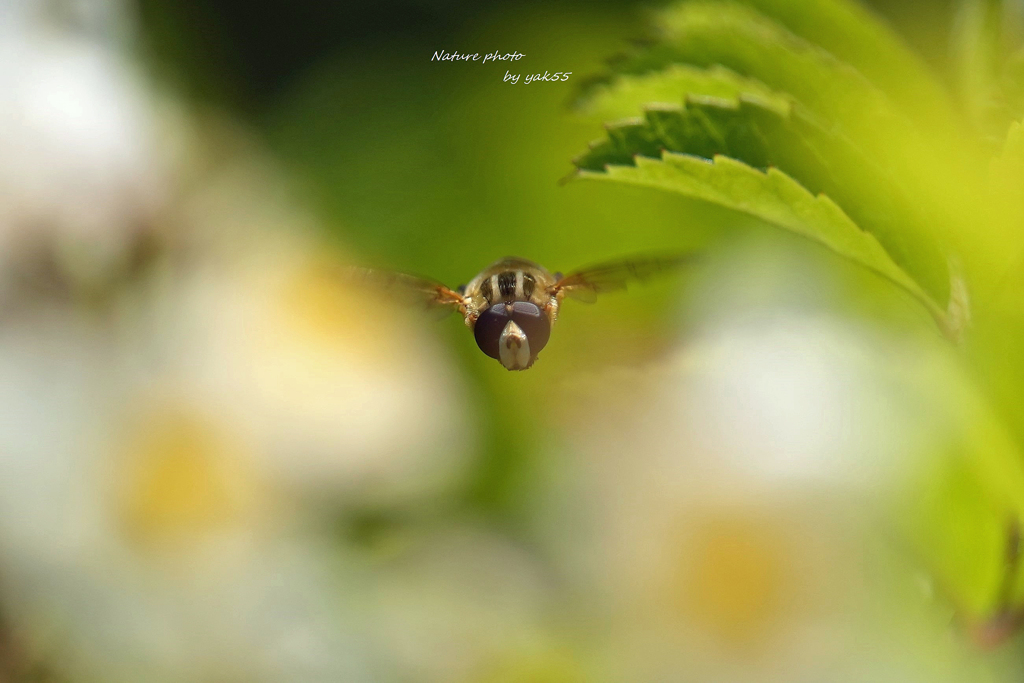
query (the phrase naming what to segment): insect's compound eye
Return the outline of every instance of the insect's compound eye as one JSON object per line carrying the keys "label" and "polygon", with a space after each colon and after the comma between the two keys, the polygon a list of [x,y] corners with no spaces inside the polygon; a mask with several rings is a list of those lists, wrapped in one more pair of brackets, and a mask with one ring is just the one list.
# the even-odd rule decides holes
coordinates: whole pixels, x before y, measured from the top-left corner
{"label": "insect's compound eye", "polygon": [[503,330],[510,318],[505,305],[500,304],[488,308],[480,314],[474,326],[474,336],[479,348],[487,355],[499,360],[499,340]]}
{"label": "insect's compound eye", "polygon": [[499,341],[503,332],[510,321],[514,321],[527,337],[531,357],[535,357],[548,342],[550,335],[550,323],[547,317],[539,307],[530,302],[516,302],[512,304],[499,303],[490,307],[481,313],[474,326],[474,335],[479,348],[488,356],[500,360]]}

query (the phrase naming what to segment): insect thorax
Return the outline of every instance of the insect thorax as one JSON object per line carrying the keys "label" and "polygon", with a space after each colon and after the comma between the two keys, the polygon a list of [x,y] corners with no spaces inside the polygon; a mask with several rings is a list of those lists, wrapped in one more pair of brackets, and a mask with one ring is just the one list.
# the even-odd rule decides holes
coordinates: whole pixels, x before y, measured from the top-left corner
{"label": "insect thorax", "polygon": [[501,303],[510,303],[518,301],[530,301],[541,293],[537,277],[533,274],[520,269],[504,270],[487,275],[481,278],[478,289],[480,297],[483,301],[484,307]]}

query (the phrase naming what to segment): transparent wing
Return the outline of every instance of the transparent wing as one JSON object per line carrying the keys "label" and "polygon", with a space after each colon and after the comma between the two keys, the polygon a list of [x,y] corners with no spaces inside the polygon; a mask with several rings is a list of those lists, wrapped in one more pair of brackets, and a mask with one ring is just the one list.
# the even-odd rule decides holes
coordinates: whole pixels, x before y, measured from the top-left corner
{"label": "transparent wing", "polygon": [[459,293],[436,281],[402,273],[349,266],[346,270],[346,277],[358,285],[377,291],[398,303],[443,315],[455,310],[461,310],[464,306],[464,297]]}
{"label": "transparent wing", "polygon": [[671,272],[696,260],[695,254],[671,254],[673,255],[640,256],[602,264],[576,271],[561,278],[549,289],[553,295],[563,294],[588,303],[595,301],[598,293],[626,288],[630,282],[643,282],[653,277]]}

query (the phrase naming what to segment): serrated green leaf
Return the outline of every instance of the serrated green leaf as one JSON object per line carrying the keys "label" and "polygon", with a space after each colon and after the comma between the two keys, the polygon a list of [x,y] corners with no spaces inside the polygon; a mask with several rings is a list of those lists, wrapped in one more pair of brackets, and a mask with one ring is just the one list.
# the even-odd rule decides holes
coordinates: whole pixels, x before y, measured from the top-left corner
{"label": "serrated green leaf", "polygon": [[660,71],[645,74],[625,75],[608,82],[596,84],[578,105],[579,110],[585,115],[601,121],[609,121],[639,114],[644,105],[652,103],[680,104],[686,95],[701,95],[734,100],[741,95],[748,95],[786,107],[786,97],[777,93],[756,79],[744,77],[720,65],[704,68],[683,64],[673,64]]}
{"label": "serrated green leaf", "polygon": [[581,170],[582,177],[657,188],[741,212],[817,242],[837,253],[881,275],[912,295],[943,325],[945,316],[942,310],[911,276],[896,264],[874,236],[858,227],[828,196],[813,194],[784,172],[771,167],[765,172],[731,158],[716,155],[711,161],[690,155],[664,152],[657,160],[638,155],[635,166],[608,165],[604,172]]}
{"label": "serrated green leaf", "polygon": [[753,166],[767,167],[773,158],[768,148],[780,146],[779,135],[770,140],[755,123],[760,118],[768,129],[780,128],[779,124],[788,114],[788,105],[783,102],[780,109],[772,109],[772,103],[749,99],[729,100],[718,98],[689,96],[685,106],[667,105],[647,107],[643,118],[627,119],[607,126],[607,139],[594,145],[589,153],[576,160],[577,166],[584,169],[601,170],[607,164],[631,165],[634,155],[658,156],[663,149],[711,158],[719,154],[741,158]]}
{"label": "serrated green leaf", "polygon": [[746,96],[737,100],[689,97],[685,107],[660,106],[648,108],[643,119],[631,119],[609,125],[607,139],[592,146],[590,152],[575,160],[579,169],[601,171],[608,165],[631,165],[636,155],[658,158],[663,150],[711,159],[717,155],[729,156],[755,168],[777,167],[813,193],[824,193],[839,204],[858,225],[878,239],[894,261],[936,300],[943,301],[948,293],[948,273],[943,256],[931,240],[911,238],[927,230],[927,217],[919,213],[916,204],[907,199],[896,180],[871,157],[863,155],[848,140],[822,127],[781,98],[764,101]]}
{"label": "serrated green leaf", "polygon": [[880,129],[914,135],[908,120],[900,115],[881,91],[855,69],[751,8],[732,2],[688,2],[677,6],[662,16],[660,41],[621,60],[614,68],[622,73],[639,74],[660,70],[674,63],[686,63],[702,67],[718,64],[765,84],[777,92],[791,95],[816,116],[839,126],[850,136],[859,140],[876,141]]}
{"label": "serrated green leaf", "polygon": [[[945,253],[936,258],[939,240],[959,245],[974,239],[979,206],[984,197],[973,142],[947,128],[939,134],[911,119],[878,88],[856,69],[750,7],[735,2],[698,0],[673,6],[663,17],[660,39],[619,60],[613,67],[620,78],[625,74],[647,74],[681,62],[703,67],[720,64],[746,77],[757,80],[799,104],[815,121],[849,142],[870,165],[882,171],[882,176],[895,185],[892,195],[903,198],[894,204],[866,200],[867,194],[855,202],[839,202],[860,224],[869,213],[884,222],[891,206],[905,205],[918,220],[905,220],[903,215],[887,219],[895,228],[890,236],[880,236],[894,255],[903,249],[912,255],[906,266],[938,302],[949,296]],[[822,153],[822,159],[832,167],[843,166]],[[862,178],[860,186],[871,189],[870,178]]]}

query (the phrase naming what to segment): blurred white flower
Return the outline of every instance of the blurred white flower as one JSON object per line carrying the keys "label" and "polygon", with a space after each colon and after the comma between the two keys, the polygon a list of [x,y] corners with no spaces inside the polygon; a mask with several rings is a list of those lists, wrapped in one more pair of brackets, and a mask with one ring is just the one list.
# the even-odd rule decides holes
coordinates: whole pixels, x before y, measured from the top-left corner
{"label": "blurred white flower", "polygon": [[579,680],[577,676],[549,677],[574,671],[572,659],[552,652],[551,632],[544,618],[549,615],[554,587],[538,566],[535,559],[522,548],[490,532],[465,525],[430,532],[400,554],[376,567],[370,596],[377,658],[385,680],[413,680],[425,683],[487,683],[491,681]]}
{"label": "blurred white flower", "polygon": [[370,681],[364,598],[367,583],[351,549],[333,539],[323,507],[403,505],[445,492],[461,476],[471,432],[466,428],[457,377],[430,329],[337,278],[337,256],[307,235],[301,212],[251,180],[269,168],[239,160],[175,214],[193,240],[101,313],[53,303],[23,310],[0,326],[0,590],[12,620],[54,667],[88,681]]}
{"label": "blurred white flower", "polygon": [[[141,235],[152,229],[153,218],[169,191],[154,98],[112,43],[97,32],[75,31],[60,20],[51,3],[19,1],[6,5],[0,20],[0,268],[31,268],[35,259],[50,257],[76,277],[90,278],[117,266]],[[110,8],[110,22],[118,14],[115,3],[95,2],[85,14],[105,16],[104,7]]]}
{"label": "blurred white flower", "polygon": [[[608,669],[637,682],[689,678],[706,681],[881,680],[969,680],[978,673],[969,655],[947,645],[943,621],[888,584],[913,572],[893,557],[894,526],[878,528],[899,504],[927,457],[941,461],[949,443],[964,440],[954,415],[966,406],[952,353],[938,337],[892,336],[831,313],[827,300],[809,303],[803,266],[762,280],[742,261],[709,268],[694,297],[708,297],[707,315],[688,315],[694,327],[671,356],[644,371],[624,369],[590,377],[568,388],[563,403],[582,407],[566,419],[564,472],[540,523],[551,540],[551,551],[573,582],[588,589],[594,614],[606,627],[593,646]],[[947,668],[940,677],[928,668],[940,649]]]}
{"label": "blurred white flower", "polygon": [[345,283],[336,264],[324,256],[292,252],[281,245],[247,259],[200,273],[186,285],[178,309],[168,318],[167,339],[181,350],[178,369],[205,399],[217,404],[264,444],[269,467],[283,479],[306,489],[362,502],[386,502],[439,490],[456,482],[466,461],[470,420],[466,420],[447,351],[436,340],[429,324]]}
{"label": "blurred white flower", "polygon": [[0,585],[9,615],[55,668],[79,680],[131,681],[298,680],[366,680],[361,641],[352,618],[359,585],[341,557],[304,529],[301,512],[270,480],[255,452],[260,446],[224,416],[159,379],[146,384],[118,373],[130,348],[116,344],[105,329],[60,315],[38,315],[34,322],[6,327],[0,334],[0,415]]}
{"label": "blurred white flower", "polygon": [[[640,402],[628,409],[614,399],[567,439],[577,455],[571,495],[552,509],[553,518],[572,525],[571,533],[544,522],[573,580],[593,590],[595,613],[610,625],[598,647],[609,668],[638,681],[664,681],[685,672],[702,681],[817,680],[827,670],[832,681],[855,680],[855,663],[846,657],[843,645],[859,637],[857,610],[865,597],[855,539],[867,514],[857,503],[871,495],[855,483],[886,471],[877,449],[890,445],[878,433],[873,402],[856,373],[836,360],[831,329],[794,316],[780,316],[776,333],[768,322],[717,330],[687,342],[685,349],[642,381],[646,390],[626,389]],[[587,385],[584,392],[616,396],[621,377],[602,386]]]}
{"label": "blurred white flower", "polygon": [[450,354],[436,337],[436,321],[426,321],[344,278],[343,255],[314,238],[317,222],[291,200],[284,182],[271,165],[250,159],[227,165],[180,209],[180,219],[195,241],[185,261],[162,282],[164,289],[149,312],[160,354],[189,389],[245,427],[263,447],[261,452],[274,476],[308,494],[341,504],[394,504],[447,490],[462,478],[473,441],[473,419]]}

